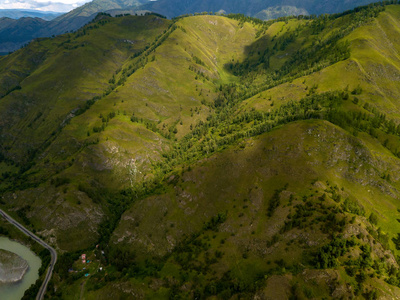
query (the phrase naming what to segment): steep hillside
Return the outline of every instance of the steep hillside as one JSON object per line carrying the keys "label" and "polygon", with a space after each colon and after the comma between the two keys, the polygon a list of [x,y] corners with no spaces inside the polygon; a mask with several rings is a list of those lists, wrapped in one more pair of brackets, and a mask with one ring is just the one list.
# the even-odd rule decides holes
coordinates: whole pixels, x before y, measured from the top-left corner
{"label": "steep hillside", "polygon": [[[15,181],[9,186],[12,190],[36,186],[73,164],[74,159],[67,150],[77,151],[96,142],[96,138],[81,143],[77,138],[63,139],[65,127],[71,118],[81,113],[103,95],[114,72],[121,67],[129,56],[146,48],[154,38],[168,28],[169,22],[154,16],[149,16],[137,22],[135,17],[115,19],[112,23],[105,19],[101,19],[79,32],[40,41],[30,44],[28,48],[18,51],[4,59],[4,66],[7,71],[3,73],[3,80],[19,82],[17,87],[11,88],[0,101],[2,118],[1,125],[2,152],[7,163],[17,164],[20,172],[13,175]],[[94,220],[86,217],[92,212],[86,210],[81,211],[75,201],[84,202],[86,207],[92,207],[93,203],[86,203],[87,195],[74,189],[69,195],[66,190],[58,196],[53,189],[39,187],[34,190],[27,190],[11,201],[16,205],[20,202],[21,207],[33,206],[32,200],[37,206],[36,217],[38,222],[43,224],[42,208],[47,210],[49,229],[56,227],[65,230],[73,228],[77,229],[85,223],[100,223],[101,217],[97,216]],[[43,174],[34,180],[36,171],[31,171],[33,181],[18,180],[27,176],[21,175],[39,160],[45,160],[46,168],[41,170]],[[60,215],[68,215],[76,221],[63,224],[58,221],[57,210]],[[50,145],[56,149],[55,157],[51,159],[43,152]],[[14,75],[21,70],[26,67],[26,71],[19,76]],[[77,242],[85,243],[85,239],[76,236]],[[42,52],[39,58],[31,56],[31,51],[38,55]],[[91,235],[86,238],[91,241],[95,236]],[[23,186],[17,187],[15,182],[20,182]],[[52,185],[59,187],[58,181]],[[25,199],[32,195],[37,195],[33,198]],[[86,129],[82,132],[86,138]],[[12,63],[15,59],[19,64]],[[53,204],[44,204],[48,201]],[[70,213],[65,213],[70,208]],[[90,34],[95,30],[96,34]],[[68,238],[64,233],[63,237]]]}
{"label": "steep hillside", "polygon": [[[17,199],[11,194],[5,197],[10,204],[27,205],[27,196],[43,194],[43,182],[50,184],[52,192],[44,198],[52,202],[53,187],[64,192],[65,201],[71,205],[77,205],[76,195],[89,195],[95,204],[103,201],[91,190],[101,188],[123,188],[132,187],[153,176],[150,168],[155,160],[160,160],[162,152],[170,148],[171,142],[181,137],[200,120],[205,121],[208,114],[214,110],[210,106],[216,96],[215,85],[211,82],[221,80],[219,75],[228,76],[222,67],[230,60],[228,53],[243,52],[243,46],[254,40],[255,30],[249,23],[239,30],[237,21],[217,17],[185,19],[178,25],[171,26],[146,52],[136,52],[137,47],[144,47],[143,39],[149,37],[149,24],[159,32],[170,22],[150,15],[154,20],[147,24],[139,17],[113,19],[101,29],[112,32],[119,21],[125,26],[146,26],[142,36],[138,28],[126,32],[120,51],[129,46],[131,55],[114,57],[109,53],[103,55],[101,46],[96,47],[104,59],[101,65],[88,61],[83,47],[66,51],[61,55],[53,55],[45,61],[41,67],[21,83],[21,90],[15,90],[2,99],[4,116],[2,142],[6,161],[18,162],[22,172],[29,168],[29,175],[21,177],[15,175],[14,180],[30,177],[21,184],[25,187],[38,187],[17,193]],[[26,97],[23,90],[37,90],[37,84],[63,87],[64,94],[60,94],[60,88],[38,89],[52,96],[32,98],[31,102],[44,99],[35,105],[25,106],[25,113],[21,108],[15,109],[16,104],[24,107]],[[40,223],[43,200],[28,203],[34,212],[32,219]],[[107,63],[114,67],[105,77],[104,85],[100,85],[99,71],[89,72],[84,69],[91,68],[106,70]],[[85,37],[88,44],[98,40],[107,48],[104,39],[90,33],[74,42],[80,46]],[[71,57],[74,52],[78,63],[85,63],[85,68],[65,63],[62,59]],[[67,67],[72,72],[79,70],[83,73],[74,73],[77,81],[64,80],[73,76],[62,69]],[[79,74],[94,74],[93,82],[79,79]],[[213,28],[218,25],[217,33],[208,34],[205,28]],[[68,236],[68,243],[60,243],[69,250],[73,244]],[[22,116],[29,113],[33,115],[28,124]],[[199,76],[193,68],[203,70],[208,74]],[[126,58],[118,67],[115,63],[116,58]],[[15,190],[16,181],[10,181],[9,188]],[[197,57],[204,59],[206,54],[208,67]],[[45,227],[53,228],[53,221]],[[168,75],[179,70],[176,76]],[[57,103],[52,103],[50,99],[57,99]],[[31,139],[26,138],[30,135],[36,135]],[[120,35],[125,34],[119,27]],[[88,88],[97,87],[98,91]],[[74,225],[69,230],[76,230]]]}
{"label": "steep hillside", "polygon": [[[400,249],[399,197],[400,141],[399,99],[400,57],[400,5],[378,4],[331,16],[286,18],[265,22],[240,15],[220,16],[206,14],[168,20],[153,14],[141,17],[129,16],[112,18],[104,14],[77,32],[40,40],[0,60],[0,142],[1,206],[56,247],[61,254],[49,292],[49,298],[73,299],[84,297],[88,299],[132,298],[139,299],[230,299],[345,298],[390,299],[400,297],[399,253]],[[83,265],[78,256],[84,251],[91,263]]]}
{"label": "steep hillside", "polygon": [[[360,103],[367,102],[380,111],[397,119],[399,115],[399,104],[398,99],[399,87],[398,83],[400,66],[399,55],[399,45],[393,41],[398,35],[400,26],[398,9],[391,9],[381,13],[379,17],[351,33],[344,39],[352,45],[349,59],[329,67],[314,74],[295,80],[290,83],[275,88],[263,94],[259,101],[255,97],[245,102],[260,108],[264,99],[270,98],[285,102],[290,99],[297,100],[309,94],[308,88],[313,85],[317,86],[316,92],[323,92],[347,88],[350,92],[359,86],[363,92],[354,94]],[[289,46],[288,50],[282,51],[282,55],[296,51],[296,48]],[[325,36],[329,30],[325,29]]]}
{"label": "steep hillside", "polygon": [[[397,297],[400,290],[383,283],[390,275],[382,270],[398,267],[394,257],[388,250],[390,242],[387,232],[395,235],[400,229],[400,224],[396,220],[399,214],[396,209],[399,198],[396,175],[400,166],[397,160],[380,145],[368,138],[356,138],[329,123],[320,121],[304,121],[293,123],[226,150],[172,176],[164,193],[139,201],[123,215],[111,241],[110,259],[121,269],[126,265],[118,257],[136,257],[137,265],[132,269],[133,274],[142,272],[151,278],[151,265],[144,264],[145,260],[155,260],[156,277],[161,278],[157,286],[142,287],[138,284],[130,283],[134,292],[158,295],[174,277],[175,292],[185,298],[206,297],[215,294],[221,299],[234,295],[244,296],[255,293],[260,297],[278,295],[284,299],[291,295],[299,297],[310,294],[314,297],[349,297],[377,289],[380,296]],[[380,178],[390,167],[392,178],[391,182]],[[369,215],[377,215],[377,222],[368,220]],[[368,147],[379,149],[379,158]],[[357,279],[361,274],[367,278],[361,282]],[[312,279],[319,284],[311,284]]]}

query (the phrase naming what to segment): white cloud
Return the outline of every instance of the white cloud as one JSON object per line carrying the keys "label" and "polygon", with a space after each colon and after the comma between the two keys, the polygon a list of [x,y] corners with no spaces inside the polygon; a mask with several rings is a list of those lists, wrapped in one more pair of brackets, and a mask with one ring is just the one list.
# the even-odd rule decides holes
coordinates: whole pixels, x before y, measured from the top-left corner
{"label": "white cloud", "polygon": [[45,11],[49,11],[66,12],[71,10],[86,3],[92,0],[0,0],[0,9],[27,9]]}

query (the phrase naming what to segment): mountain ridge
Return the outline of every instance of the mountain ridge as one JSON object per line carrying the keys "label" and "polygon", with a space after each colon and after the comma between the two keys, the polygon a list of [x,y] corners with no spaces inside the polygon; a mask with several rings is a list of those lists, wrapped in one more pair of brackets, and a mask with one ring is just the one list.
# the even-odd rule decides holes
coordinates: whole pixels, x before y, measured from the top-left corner
{"label": "mountain ridge", "polygon": [[[294,1],[290,1],[290,6],[286,1],[272,0],[266,0],[260,1],[256,0],[252,0],[244,2],[239,0],[229,1],[222,0],[216,1],[209,0],[205,1],[195,0],[197,1],[167,0],[158,0],[160,1],[151,2],[143,5],[143,8],[165,15],[170,18],[176,17],[180,15],[191,14],[205,12],[219,12],[221,11],[228,14],[231,13],[241,13],[248,16],[263,15],[261,11],[271,8],[284,8],[285,5],[294,8],[293,10],[289,10],[288,13],[294,12],[299,14],[306,12],[310,14],[318,15],[328,13],[337,13],[352,9],[359,6],[368,4],[373,2],[366,0],[346,1],[336,2],[333,4],[330,2],[323,2],[310,0],[298,2]],[[289,16],[283,10],[281,15],[274,15],[277,17]]]}
{"label": "mountain ridge", "polygon": [[[373,2],[370,0],[360,0],[349,2],[343,1],[334,5],[328,2],[321,3],[311,0],[293,3],[288,7],[284,1],[272,0],[266,0],[260,1],[256,0],[238,1],[200,1],[170,0],[153,1],[145,0],[95,0],[79,7],[68,13],[62,15],[47,23],[43,23],[41,27],[36,29],[32,32],[25,32],[24,28],[31,26],[26,24],[20,24],[18,27],[17,35],[26,37],[23,42],[16,42],[13,35],[9,35],[7,30],[3,31],[3,37],[6,41],[0,44],[1,52],[9,52],[17,49],[27,43],[34,38],[41,37],[46,37],[76,30],[94,19],[97,13],[111,11],[114,9],[129,9],[131,14],[142,14],[149,11],[156,12],[171,18],[181,15],[199,13],[207,11],[230,13],[240,13],[251,16],[268,19],[282,17],[290,15],[335,13]],[[15,26],[15,24],[11,24],[8,26]]]}
{"label": "mountain ridge", "polygon": [[[399,205],[400,133],[398,99],[400,6],[375,4],[333,16],[283,18],[267,22],[240,15],[217,16],[204,14],[168,20],[157,15],[110,17],[104,14],[76,32],[38,40],[0,60],[0,90],[1,200],[4,208],[55,246],[62,253],[48,297],[75,298],[81,295],[98,299],[114,297],[167,299],[171,297],[213,299],[280,297],[318,298],[335,296],[361,299],[399,296]],[[81,264],[80,253],[86,253],[92,264]]]}
{"label": "mountain ridge", "polygon": [[[137,13],[142,14],[146,11],[136,9],[140,5],[148,0],[96,0],[85,4],[67,13],[58,16],[48,21],[40,21],[35,18],[26,18],[23,20],[13,21],[1,18],[3,31],[0,33],[3,40],[0,44],[0,52],[12,52],[28,43],[33,39],[47,37],[77,30],[94,19],[98,13],[110,11],[117,9],[129,10],[125,12],[133,14]],[[36,26],[38,22],[40,22],[40,26]],[[29,31],[25,29],[29,27]]]}

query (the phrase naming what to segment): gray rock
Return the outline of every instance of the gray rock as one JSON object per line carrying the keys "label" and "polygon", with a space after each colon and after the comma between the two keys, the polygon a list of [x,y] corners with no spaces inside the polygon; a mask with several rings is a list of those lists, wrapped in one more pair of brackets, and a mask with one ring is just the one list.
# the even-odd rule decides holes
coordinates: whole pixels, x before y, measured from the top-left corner
{"label": "gray rock", "polygon": [[0,249],[0,283],[12,283],[20,281],[28,270],[29,266],[27,262],[22,258],[16,254],[2,249]]}

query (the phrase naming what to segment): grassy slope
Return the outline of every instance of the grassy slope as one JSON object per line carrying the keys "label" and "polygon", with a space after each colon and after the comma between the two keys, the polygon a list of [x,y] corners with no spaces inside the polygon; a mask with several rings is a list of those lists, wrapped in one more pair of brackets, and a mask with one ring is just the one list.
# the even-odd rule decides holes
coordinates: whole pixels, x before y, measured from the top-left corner
{"label": "grassy slope", "polygon": [[[127,214],[136,214],[133,219],[126,218],[126,222],[121,223],[133,224],[132,220],[139,218],[139,223],[145,223],[151,227],[151,220],[154,216],[154,212],[147,211],[143,208],[156,206],[159,213],[169,212],[163,217],[168,217],[165,223],[175,221],[179,223],[173,231],[177,231],[177,235],[185,233],[180,230],[187,230],[189,234],[195,229],[181,226],[191,220],[191,225],[199,230],[205,221],[216,212],[222,212],[231,209],[234,201],[252,196],[260,198],[258,201],[250,199],[250,203],[262,205],[254,209],[251,213],[262,214],[252,218],[263,224],[263,202],[271,197],[274,190],[282,187],[285,183],[289,183],[290,191],[297,192],[302,192],[304,185],[316,179],[322,182],[329,181],[340,186],[353,186],[357,182],[361,183],[359,187],[352,190],[368,189],[362,186],[377,182],[383,185],[382,189],[387,190],[385,182],[378,179],[381,169],[385,170],[387,165],[395,163],[389,153],[376,159],[368,151],[364,143],[346,134],[337,128],[324,122],[313,121],[292,124],[256,139],[247,140],[245,149],[237,147],[203,161],[192,171],[177,175],[172,180],[170,193],[165,196],[158,196],[138,202]],[[147,247],[140,246],[140,238],[134,243],[138,251],[153,254]],[[167,243],[162,247],[154,248],[154,254],[164,254],[168,249]],[[131,235],[143,234],[152,230],[139,227]],[[263,190],[257,195],[252,195],[250,191],[257,186]],[[123,225],[116,233],[116,238],[123,236]],[[353,153],[358,151],[366,157],[358,157]],[[353,197],[367,196],[366,191],[358,196],[356,192]],[[393,210],[392,204],[388,204],[388,211]],[[163,234],[162,230],[153,233],[154,235]],[[355,171],[349,165],[358,166]],[[339,141],[334,147],[332,141]],[[159,228],[160,224],[152,224]],[[380,150],[386,152],[380,145]],[[398,168],[394,164],[392,169]],[[143,207],[139,211],[136,207]],[[129,240],[129,236],[125,236],[125,239]],[[370,182],[367,175],[371,176]],[[238,207],[238,212],[243,208]],[[250,230],[247,226],[244,230]]]}
{"label": "grassy slope", "polygon": [[[75,153],[81,149],[85,140],[87,129],[79,128],[76,136],[69,134],[74,125],[68,126],[60,133],[53,136],[51,132],[56,132],[64,120],[68,119],[71,111],[79,107],[94,96],[103,94],[112,75],[130,55],[144,48],[154,36],[160,34],[167,25],[168,21],[154,22],[152,17],[137,18],[130,17],[122,19],[115,19],[91,32],[88,28],[86,35],[75,37],[61,36],[54,39],[45,40],[38,46],[42,48],[51,43],[53,51],[33,73],[21,82],[22,89],[14,92],[1,100],[4,125],[2,129],[8,136],[3,146],[10,145],[11,149],[7,153],[12,157],[26,156],[26,148],[34,148],[49,139],[52,145],[40,155],[42,162],[32,173],[41,172],[30,177],[43,182],[50,176],[70,167]],[[79,180],[72,181],[71,188],[65,187],[53,188],[50,183],[18,193],[15,197],[10,194],[5,196],[6,202],[14,207],[25,207],[29,205],[33,211],[27,215],[34,225],[45,230],[43,235],[60,236],[57,241],[62,248],[74,249],[86,247],[96,239],[96,226],[101,220],[103,214],[98,204],[94,204],[86,194],[76,190]],[[87,231],[92,233],[82,239],[82,234]],[[46,230],[57,227],[58,233]],[[73,48],[84,43],[84,47]],[[9,59],[20,53],[16,52]],[[127,41],[138,41],[131,44]],[[22,49],[23,54],[28,50]],[[10,167],[4,167],[5,171]]]}
{"label": "grassy slope", "polygon": [[[275,87],[262,94],[245,101],[243,104],[263,110],[267,109],[270,103],[265,101],[270,98],[278,104],[285,103],[289,100],[298,100],[306,96],[309,88],[316,84],[318,93],[328,91],[344,89],[348,86],[349,92],[359,86],[366,92],[358,98],[364,102],[368,102],[381,111],[393,117],[398,118],[399,114],[398,95],[400,91],[397,83],[400,75],[399,47],[398,38],[400,33],[399,28],[399,18],[400,8],[396,6],[390,6],[368,25],[358,28],[343,40],[350,41],[351,53],[350,59],[336,64],[308,76],[302,77],[291,82]],[[295,51],[296,47],[288,50]]]}
{"label": "grassy slope", "polygon": [[8,92],[20,84],[20,82],[34,70],[36,66],[40,64],[46,56],[45,53],[49,50],[48,47],[42,46],[34,42],[29,45],[24,51],[20,51],[16,54],[1,58],[1,98]]}
{"label": "grassy slope", "polygon": [[[177,23],[180,28],[173,31],[165,42],[156,49],[154,61],[148,56],[149,62],[128,78],[125,83],[116,87],[114,91],[97,102],[83,114],[73,118],[51,142],[50,146],[41,153],[37,165],[30,171],[31,179],[42,182],[50,177],[69,178],[70,183],[56,188],[49,186],[49,182],[40,187],[18,193],[17,199],[10,194],[5,196],[7,203],[17,207],[29,205],[32,212],[28,216],[37,227],[53,228],[59,213],[68,211],[71,221],[57,226],[61,230],[69,230],[70,234],[59,235],[59,247],[70,249],[81,246],[84,240],[78,239],[76,245],[70,241],[72,232],[83,232],[83,218],[89,211],[83,213],[80,207],[87,206],[94,207],[84,192],[76,191],[79,185],[113,188],[126,187],[138,180],[148,176],[150,163],[160,158],[160,153],[168,148],[169,142],[159,134],[147,129],[144,124],[132,123],[129,117],[134,113],[137,117],[155,122],[160,131],[166,133],[171,126],[177,126],[176,138],[180,138],[199,120],[204,120],[211,111],[205,105],[215,98],[215,83],[225,79],[228,75],[223,66],[230,60],[231,50],[239,57],[244,51],[243,47],[254,39],[255,29],[248,24],[241,28],[237,27],[237,21],[210,16],[192,18],[190,22],[184,19]],[[161,33],[169,22],[153,17],[140,18],[129,17],[117,19],[79,38],[74,44],[86,43],[85,47],[66,51],[56,51],[30,76],[21,83],[23,90],[14,92],[4,99],[3,105],[17,102],[23,91],[32,98],[35,93],[39,95],[45,110],[40,109],[40,104],[32,106],[30,115],[44,113],[30,128],[26,117],[11,129],[9,133],[19,130],[22,134],[19,139],[26,142],[26,135],[34,135],[33,141],[44,140],[68,114],[85,100],[100,94],[105,90],[113,71],[117,81],[123,72],[116,70],[119,65],[122,70],[137,62],[140,58],[128,58],[128,53],[145,46],[147,40]],[[103,125],[99,115],[105,116],[114,111],[117,116],[108,122],[105,131],[98,133],[93,132],[93,127]],[[196,80],[196,73],[189,69],[189,65],[205,72],[210,79],[200,77]],[[43,193],[44,197],[35,201],[27,199],[27,195],[39,195]],[[49,212],[50,220],[42,221],[43,208]],[[21,148],[16,141],[10,153],[20,152]],[[92,217],[87,224],[97,224],[102,217]],[[191,56],[197,56],[205,65],[198,65]],[[133,41],[133,46],[127,47],[123,40]],[[55,97],[59,98],[56,103],[49,104]],[[72,63],[64,62],[73,55]],[[94,216],[101,216],[101,211],[97,210]],[[95,235],[88,235],[88,240],[92,241]],[[56,192],[59,196],[49,196]],[[44,86],[54,87],[45,90]],[[56,206],[54,202],[64,204]],[[91,56],[86,55],[90,49]],[[78,71],[75,76],[71,72]],[[218,26],[217,34],[214,28]]]}
{"label": "grassy slope", "polygon": [[[169,22],[149,16],[147,22],[137,23],[134,17],[115,19],[94,32],[78,38],[72,46],[85,43],[84,47],[71,50],[56,50],[43,64],[21,83],[22,89],[2,99],[0,105],[14,103],[26,95],[37,104],[28,114],[32,120],[42,105],[49,109],[48,99],[59,98],[43,123],[30,131],[26,119],[13,123],[10,133],[23,132],[10,153],[19,153],[18,145],[34,132],[44,140],[66,115],[81,102],[104,92],[113,73],[117,82],[131,66],[146,63],[83,114],[72,119],[39,158],[28,179],[48,180],[36,188],[8,194],[3,198],[11,208],[29,205],[27,217],[62,249],[82,249],[96,240],[95,230],[104,212],[101,206],[79,189],[79,185],[114,189],[129,186],[132,181],[152,176],[150,162],[161,159],[161,153],[190,131],[190,126],[214,113],[207,105],[214,100],[220,83],[238,83],[239,79],[228,70],[230,61],[256,60],[257,52],[276,39],[284,38],[298,27],[312,22],[294,20],[272,24],[260,39],[255,39],[257,29],[252,25],[214,16],[197,16],[180,20],[168,31],[169,37],[149,55],[135,58],[129,56],[167,28]],[[345,234],[363,233],[358,242],[373,246],[373,259],[378,260],[386,255],[379,244],[365,229],[370,225],[366,219],[372,211],[378,215],[378,226],[389,235],[389,245],[393,248],[391,239],[400,231],[396,209],[399,160],[376,139],[362,133],[356,138],[326,121],[304,121],[288,125],[243,143],[199,162],[192,170],[177,169],[165,187],[166,192],[137,202],[123,217],[112,239],[112,246],[135,252],[139,266],[146,258],[159,257],[169,253],[187,235],[198,233],[196,249],[199,240],[210,245],[199,251],[194,263],[209,267],[198,281],[201,287],[220,278],[229,269],[234,279],[251,286],[260,275],[265,286],[274,286],[274,281],[281,281],[282,288],[314,279],[320,280],[320,271],[306,271],[292,281],[275,261],[289,256],[294,258],[285,266],[291,270],[304,262],[299,248],[308,254],[330,238],[322,227],[331,225],[327,220],[310,224],[311,219],[306,219],[304,227],[287,231],[279,241],[270,242],[296,204],[305,196],[320,216],[342,207],[343,199],[348,197],[364,208],[366,214],[359,216],[339,211],[338,217],[356,218],[355,225],[346,221]],[[253,109],[272,112],[290,99],[298,100],[307,94],[306,88],[318,83],[317,92],[362,86],[361,103],[367,101],[392,117],[397,117],[396,102],[398,91],[392,82],[398,71],[397,43],[399,7],[388,7],[373,24],[358,28],[346,38],[351,41],[351,58],[318,72],[268,90],[244,102],[238,110]],[[180,271],[183,267],[177,250],[175,256],[167,257],[159,273],[164,281],[159,282],[150,276],[118,281],[101,289],[91,287],[86,291],[89,298],[110,297],[128,290],[139,295],[167,296],[177,277],[182,277],[176,285],[187,296],[184,285],[196,282],[195,269],[186,280]],[[271,69],[278,70],[299,47],[309,47],[316,37],[308,36],[309,30],[307,26],[288,48],[271,57]],[[288,188],[280,193],[281,205],[270,218],[267,214],[268,207],[275,190],[283,187],[288,182]],[[226,214],[228,219],[216,230],[203,230],[203,224],[219,213]],[[340,267],[328,277],[338,276],[339,285],[343,287],[346,280],[355,284]],[[151,130],[141,123],[130,121],[131,114],[155,123],[157,130]],[[366,287],[381,285],[387,295],[392,294],[381,279],[368,279]],[[329,287],[321,284],[320,290],[304,284],[318,296],[329,296]],[[343,187],[341,203],[334,202],[331,186]],[[72,298],[80,294],[80,279],[64,296]],[[56,187],[50,183],[50,177],[69,178],[70,182]],[[223,252],[222,259],[209,263],[215,251]],[[328,25],[319,36],[323,41],[332,31]],[[99,117],[113,112],[116,116],[104,123]],[[325,193],[329,194],[324,208],[317,198]],[[175,126],[178,131],[167,140],[164,136]],[[343,105],[349,110],[359,110],[349,101]],[[105,130],[98,133],[92,129],[107,123]],[[72,64],[66,63],[67,56],[75,56]],[[261,84],[265,78],[262,74],[254,83]],[[76,75],[73,80],[64,81],[68,74]],[[389,262],[396,265],[391,254],[387,253]],[[257,292],[267,294],[273,292],[271,288]],[[398,137],[391,137],[391,142],[398,145]],[[332,22],[332,28],[341,23],[339,19]],[[370,47],[368,52],[360,48],[361,44]],[[288,206],[291,193],[296,199]],[[204,77],[193,72],[193,68],[202,72]],[[382,179],[389,171],[391,180]],[[276,105],[271,106],[270,96]],[[371,59],[381,64],[371,64]]]}
{"label": "grassy slope", "polygon": [[[327,232],[320,232],[325,223],[312,222],[301,229],[293,229],[281,235],[278,241],[268,247],[268,242],[278,233],[289,213],[294,213],[296,204],[301,204],[304,195],[314,203],[318,203],[318,198],[333,186],[344,187],[340,194],[343,200],[338,203],[328,200],[324,203],[329,211],[342,205],[344,198],[350,198],[363,207],[367,216],[373,211],[379,215],[378,226],[394,237],[400,230],[396,208],[399,195],[395,184],[381,179],[380,175],[390,165],[393,171],[400,168],[399,163],[376,142],[355,138],[328,122],[308,121],[291,124],[254,139],[246,140],[245,148],[236,146],[200,162],[191,170],[175,175],[171,180],[167,193],[139,201],[124,215],[112,241],[120,247],[127,245],[140,261],[150,257],[162,256],[173,250],[183,237],[200,232],[199,240],[209,241],[211,247],[207,252],[211,255],[216,251],[224,252],[223,258],[212,264],[204,279],[205,283],[214,276],[219,279],[228,269],[240,281],[251,283],[258,274],[267,274],[262,285],[272,279],[268,272],[277,267],[273,262],[284,258],[287,268],[304,262],[303,253],[309,253],[329,240]],[[356,217],[355,225],[347,224],[343,236],[352,236],[365,231],[368,224],[365,218],[346,213],[348,219]],[[283,187],[287,183],[289,188],[281,194],[281,205],[271,217],[267,216],[268,207],[275,190]],[[218,213],[226,213],[227,219],[216,232],[203,229],[203,225]],[[163,268],[173,268],[169,271],[162,269],[161,274],[172,276],[174,267],[178,273],[181,268],[173,255]],[[373,254],[376,259],[383,254],[379,241]],[[313,291],[323,296],[329,296],[328,290],[321,287]],[[371,143],[380,150],[380,157],[370,151]],[[296,277],[295,281],[307,280],[308,271]],[[273,286],[259,292],[269,294],[277,287]],[[369,284],[374,285],[383,281],[372,280]],[[143,290],[137,285],[132,283],[134,290]],[[343,284],[345,278],[339,277],[339,285]],[[295,196],[293,203],[289,202],[290,195]],[[151,289],[144,289],[144,293],[153,293]],[[383,285],[384,292],[388,292],[388,287]],[[320,275],[313,274],[320,281]],[[204,259],[200,254],[199,261]]]}
{"label": "grassy slope", "polygon": [[[211,16],[207,17],[193,17],[190,22],[185,19],[175,24],[180,27],[173,31],[165,42],[148,57],[148,63],[129,77],[124,84],[118,86],[111,94],[94,104],[92,108],[82,115],[74,118],[49,150],[49,156],[58,157],[59,145],[65,145],[64,140],[79,140],[73,144],[78,144],[99,139],[99,143],[80,150],[75,157],[76,163],[67,173],[79,178],[80,172],[84,177],[89,173],[103,184],[113,188],[130,185],[129,172],[132,160],[142,175],[148,173],[150,163],[160,158],[160,152],[168,147],[169,142],[159,134],[146,129],[143,124],[132,123],[130,119],[133,113],[137,118],[147,120],[156,124],[161,133],[168,134],[170,126],[176,126],[177,132],[174,138],[180,138],[190,130],[190,126],[207,117],[212,111],[205,104],[210,103],[215,97],[215,83],[227,76],[223,66],[229,60],[228,48],[238,53],[243,53],[243,45],[251,41],[255,31],[249,24],[240,29],[236,27],[236,21]],[[92,129],[102,124],[100,115],[106,116],[115,111],[116,117],[109,121],[106,130],[100,133],[94,133]],[[190,65],[205,71],[210,80],[200,77],[196,79],[196,73],[188,69]],[[126,60],[122,70],[137,62],[138,58]],[[208,29],[214,26],[213,22],[219,22],[218,34]],[[196,64],[193,60],[193,55],[205,62],[204,66]],[[120,71],[116,76],[117,80],[122,76]],[[202,36],[196,36],[200,32],[207,32]],[[143,178],[138,172],[136,180]],[[88,131],[92,136],[87,137]],[[72,148],[70,154],[74,154]],[[206,47],[201,45],[211,45]]]}
{"label": "grassy slope", "polygon": [[[113,25],[100,27],[92,37],[89,29],[86,35],[78,37],[68,35],[52,40],[44,40],[42,47],[49,43],[58,45],[65,43],[60,47],[56,48],[50,57],[43,62],[30,76],[20,83],[22,90],[14,92],[2,99],[1,104],[4,123],[3,131],[7,128],[7,138],[2,145],[13,145],[12,153],[20,160],[22,156],[27,154],[23,150],[31,147],[35,148],[49,138],[51,133],[57,130],[71,111],[81,105],[83,101],[88,100],[97,95],[101,95],[108,85],[108,81],[114,72],[135,48],[144,47],[143,43],[132,46],[122,40],[135,40],[137,33],[141,29],[133,25],[129,31],[129,25],[119,24],[120,20],[115,20]],[[29,142],[25,148],[20,145],[26,141],[28,136],[33,136],[36,143],[31,146]],[[16,52],[15,57],[20,53]],[[40,118],[36,117],[41,113]],[[152,35],[147,38],[151,39]]]}
{"label": "grassy slope", "polygon": [[[270,268],[256,259],[256,262],[244,262],[240,257],[243,253],[243,245],[250,245],[250,252],[256,252],[277,231],[264,229],[269,226],[264,216],[266,206],[273,190],[288,182],[290,192],[303,197],[305,185],[321,194],[326,187],[326,182],[344,188],[344,197],[356,199],[366,212],[367,217],[372,211],[379,216],[379,226],[392,237],[396,236],[400,228],[397,221],[396,200],[399,196],[396,171],[397,159],[375,139],[363,134],[359,138],[339,136],[344,133],[327,124],[306,123],[287,126],[259,139],[247,141],[246,149],[228,152],[207,160],[194,170],[172,179],[171,191],[164,195],[150,198],[136,204],[125,216],[115,234],[114,242],[131,245],[138,256],[163,255],[174,248],[183,235],[201,231],[203,223],[217,213],[228,211],[228,218],[221,231],[227,231],[228,246],[212,245],[211,249],[229,253],[214,269],[218,274],[228,269],[235,271],[234,264],[256,264],[264,271]],[[370,25],[359,28],[347,38],[351,43],[351,58],[316,73],[275,88],[244,102],[245,107],[267,110],[274,110],[267,99],[271,96],[279,106],[291,99],[299,99],[307,94],[305,87],[318,83],[318,92],[349,88],[350,91],[360,85],[364,91],[358,98],[370,103],[392,117],[397,117],[396,99],[398,94],[394,79],[398,76],[397,43],[388,43],[388,34],[395,40],[399,8],[391,7]],[[252,197],[253,184],[263,189],[259,201],[250,201],[254,206],[245,220],[241,221],[236,217],[248,209],[249,205],[237,205],[236,199]],[[267,251],[269,259],[296,257],[293,253],[279,246],[272,250],[275,255]],[[370,285],[384,294],[399,293],[395,289],[379,282],[371,281]],[[318,230],[312,230],[311,235],[306,235],[311,245],[320,245]],[[369,37],[369,48],[360,47],[363,39],[371,29],[379,30]],[[270,158],[260,151],[260,139],[270,148]],[[363,232],[368,224],[360,218],[356,231]],[[383,181],[380,176],[390,169],[391,182]],[[253,236],[249,226],[239,226],[256,222]],[[159,222],[154,228],[153,217],[162,221],[161,229]],[[277,229],[279,223],[278,218],[270,221]],[[275,286],[262,292],[268,294],[273,293]],[[349,280],[344,273],[339,276],[339,280]],[[280,285],[289,284],[284,279]],[[295,280],[310,280],[302,277]],[[312,136],[307,140],[304,135]],[[318,180],[312,187],[311,182]],[[261,260],[267,259],[261,255]]]}

